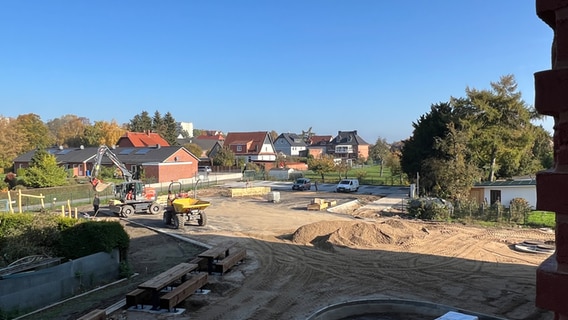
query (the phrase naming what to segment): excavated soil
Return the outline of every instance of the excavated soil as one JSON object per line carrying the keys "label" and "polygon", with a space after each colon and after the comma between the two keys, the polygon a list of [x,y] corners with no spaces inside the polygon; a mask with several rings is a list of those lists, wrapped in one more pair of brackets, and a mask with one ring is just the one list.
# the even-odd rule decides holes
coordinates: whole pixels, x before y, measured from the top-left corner
{"label": "excavated soil", "polygon": [[476,312],[512,319],[553,319],[552,313],[535,308],[535,268],[551,255],[514,251],[514,245],[527,239],[554,242],[554,233],[549,230],[511,228],[484,228],[459,224],[408,220],[399,207],[382,212],[370,211],[360,205],[346,206],[340,212],[310,211],[305,209],[312,199],[321,198],[343,204],[358,199],[362,205],[380,197],[307,191],[301,192],[281,192],[281,203],[272,203],[262,197],[237,199],[225,197],[214,191],[201,191],[199,197],[213,204],[207,209],[208,225],[201,227],[192,224],[182,231],[164,227],[161,216],[135,215],[123,223],[131,238],[130,260],[134,270],[140,274],[119,290],[94,298],[86,298],[73,304],[80,307],[61,307],[59,319],[71,319],[96,307],[107,307],[120,299],[129,288],[176,263],[190,260],[204,248],[140,226],[142,224],[159,229],[163,232],[189,238],[193,241],[212,245],[231,239],[247,249],[247,260],[223,276],[212,275],[206,287],[210,292],[204,295],[194,294],[179,306],[186,311],[180,315],[146,313],[118,309],[108,319],[303,319],[329,305],[353,300],[391,298],[407,299],[438,303]]}

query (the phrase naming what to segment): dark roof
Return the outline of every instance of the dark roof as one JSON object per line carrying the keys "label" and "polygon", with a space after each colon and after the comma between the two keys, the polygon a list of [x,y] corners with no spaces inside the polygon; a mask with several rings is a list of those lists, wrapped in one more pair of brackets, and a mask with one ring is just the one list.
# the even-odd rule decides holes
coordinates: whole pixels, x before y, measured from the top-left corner
{"label": "dark roof", "polygon": [[521,186],[532,185],[536,185],[536,180],[534,179],[527,179],[525,180],[510,180],[492,181],[488,181],[478,182],[474,184],[475,187],[494,186]]}
{"label": "dark roof", "polygon": [[366,141],[359,136],[358,135],[356,130],[352,131],[338,131],[338,135],[333,139],[331,143],[336,145],[340,144],[357,145],[369,145]]}
{"label": "dark roof", "polygon": [[302,137],[294,133],[283,133],[279,135],[277,139],[278,139],[282,138],[286,140],[290,146],[305,146],[307,145],[305,141],[304,141]]}
{"label": "dark roof", "polygon": [[[177,151],[184,147],[176,146],[164,146],[160,147],[144,147],[140,148],[132,147],[118,147],[111,150],[121,162],[129,164],[138,164],[150,162],[163,162]],[[71,148],[67,149],[51,148],[47,149],[48,152],[56,156],[58,163],[72,163],[93,162],[97,153],[98,147],[89,147],[85,148]],[[35,153],[35,149],[17,157],[13,162],[30,162]],[[103,157],[102,162],[104,164],[113,164],[108,157]]]}

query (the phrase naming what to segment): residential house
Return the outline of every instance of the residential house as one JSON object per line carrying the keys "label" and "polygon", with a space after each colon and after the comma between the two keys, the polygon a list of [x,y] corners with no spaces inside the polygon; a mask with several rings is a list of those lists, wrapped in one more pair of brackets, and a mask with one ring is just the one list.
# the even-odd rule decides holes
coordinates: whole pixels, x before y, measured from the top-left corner
{"label": "residential house", "polygon": [[306,151],[301,153],[301,155],[307,157],[309,154],[315,158],[320,158],[324,155],[328,154],[327,151],[334,136],[328,135],[311,135],[308,140],[308,145]]}
{"label": "residential house", "polygon": [[202,149],[202,154],[197,155],[200,159],[200,165],[212,165],[212,161],[209,155],[214,146],[218,144],[222,147],[225,138],[222,132],[216,131],[204,131],[202,134],[196,137],[184,139],[177,139],[178,143],[183,146],[190,143],[198,145]]}
{"label": "residential house", "polygon": [[228,148],[234,153],[237,159],[241,159],[246,163],[254,163],[262,166],[266,171],[275,166],[276,154],[272,139],[268,131],[260,131],[258,132],[229,132],[226,136],[223,147]]}
{"label": "residential house", "polygon": [[304,140],[304,138],[296,134],[292,133],[282,133],[275,139],[274,144],[275,151],[284,155],[289,156],[300,156],[301,152],[307,149],[307,144]]}
{"label": "residential house", "polygon": [[498,201],[507,208],[513,198],[523,198],[529,203],[531,207],[536,208],[536,179],[523,179],[521,180],[493,181],[477,182],[470,191],[470,198],[474,200],[479,204],[483,204],[484,203],[490,205]]}
{"label": "residential house", "polygon": [[[162,146],[158,146],[135,148],[137,147],[117,147],[111,150],[118,160],[136,177],[138,173],[143,172],[145,181],[152,182],[169,182],[173,180],[188,179],[196,177],[198,169],[198,158],[186,149],[179,146]],[[89,176],[92,171],[98,148],[96,147],[89,147],[85,148],[51,148],[46,150],[56,157],[58,163],[67,170],[70,170],[73,176],[82,177]],[[32,158],[35,153],[35,149],[17,157],[14,161],[14,169],[16,170],[29,167]],[[106,155],[102,160],[102,165],[110,167],[116,166]]]}
{"label": "residential house", "polygon": [[152,132],[148,131],[149,132],[127,132],[120,138],[116,144],[119,147],[143,147],[166,146],[171,145],[157,133]]}
{"label": "residential house", "polygon": [[362,158],[367,159],[369,155],[369,143],[368,143],[358,135],[356,130],[352,131],[338,131],[338,135],[330,142],[327,152],[336,158],[344,160],[348,162],[352,162],[353,160]]}

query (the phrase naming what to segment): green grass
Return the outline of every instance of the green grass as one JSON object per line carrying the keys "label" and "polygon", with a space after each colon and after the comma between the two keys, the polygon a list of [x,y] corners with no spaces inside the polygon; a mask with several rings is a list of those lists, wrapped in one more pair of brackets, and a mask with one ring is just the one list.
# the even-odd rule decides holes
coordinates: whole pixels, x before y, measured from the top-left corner
{"label": "green grass", "polygon": [[544,227],[555,228],[556,225],[555,220],[555,214],[554,212],[542,211],[532,211],[532,212],[528,214],[526,224],[531,226],[540,227]]}
{"label": "green grass", "polygon": [[[398,175],[393,177],[389,168],[384,167],[382,177],[380,174],[380,166],[376,165],[371,166],[364,166],[352,168],[347,172],[347,178],[358,178],[361,184],[368,185],[401,185],[400,178]],[[317,174],[310,170],[309,170],[304,173],[305,178],[309,178],[313,181],[329,183],[338,183],[342,178],[346,178],[343,173],[340,177],[338,172],[329,172],[324,175],[324,181],[322,181],[321,175]],[[405,184],[405,179],[402,184]]]}

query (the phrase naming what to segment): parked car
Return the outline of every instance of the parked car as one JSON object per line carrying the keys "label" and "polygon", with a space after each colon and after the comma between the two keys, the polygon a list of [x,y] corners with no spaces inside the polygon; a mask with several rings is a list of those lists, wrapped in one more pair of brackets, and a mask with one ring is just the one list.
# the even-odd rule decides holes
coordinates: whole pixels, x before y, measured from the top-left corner
{"label": "parked car", "polygon": [[292,187],[293,190],[311,190],[311,183],[310,179],[306,178],[297,178]]}
{"label": "parked car", "polygon": [[212,170],[210,166],[199,166],[198,168],[198,172],[206,173],[208,174],[213,171]]}
{"label": "parked car", "polygon": [[336,192],[353,192],[358,191],[359,187],[359,183],[358,179],[344,179],[340,181],[336,187]]}

